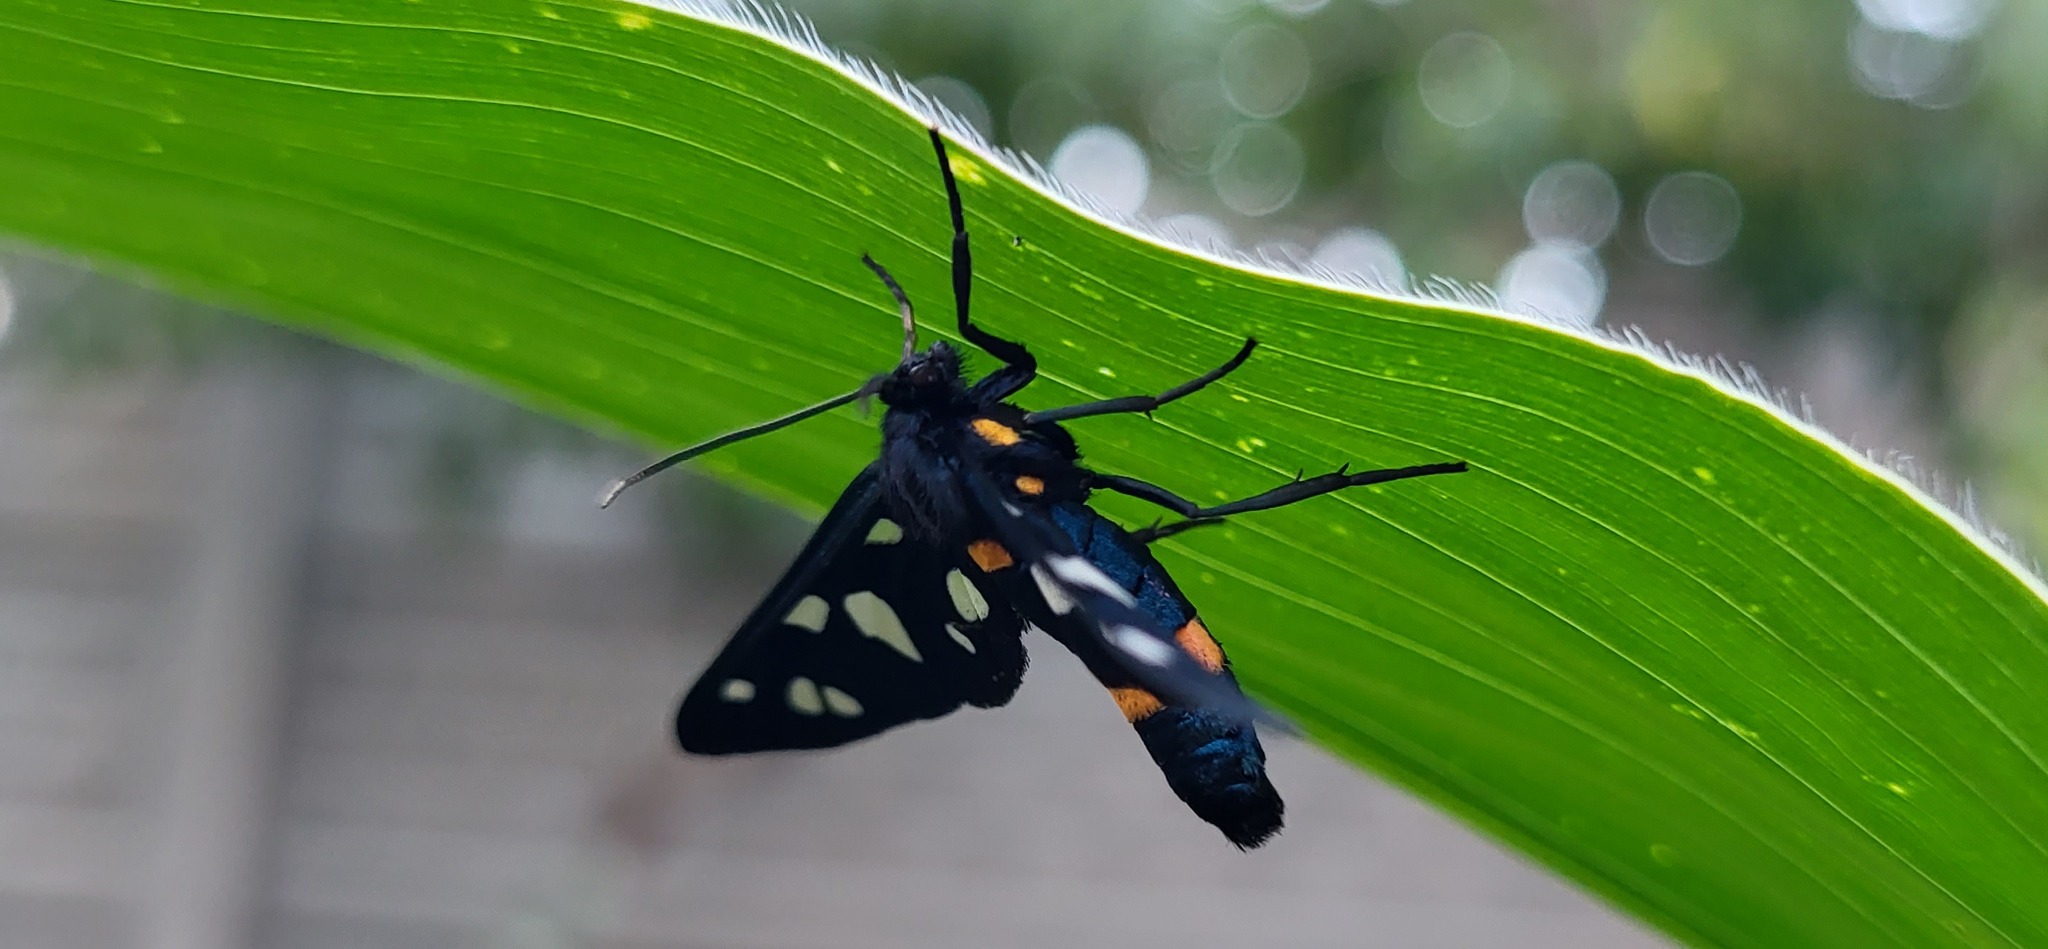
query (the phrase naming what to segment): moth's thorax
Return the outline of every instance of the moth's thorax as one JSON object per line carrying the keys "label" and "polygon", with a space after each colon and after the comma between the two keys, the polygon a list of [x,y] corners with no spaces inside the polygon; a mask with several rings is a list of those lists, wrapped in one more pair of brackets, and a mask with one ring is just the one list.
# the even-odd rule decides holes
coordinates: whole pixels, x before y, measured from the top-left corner
{"label": "moth's thorax", "polygon": [[976,410],[972,394],[960,376],[959,356],[948,344],[939,341],[924,351],[911,354],[883,379],[877,393],[887,409],[883,419],[883,442],[878,463],[879,482],[893,518],[915,539],[940,545],[966,532],[968,505],[959,476],[956,446],[948,434]]}
{"label": "moth's thorax", "polygon": [[912,405],[891,405],[883,420],[883,441],[878,461],[879,481],[892,516],[914,540],[949,547],[969,532],[970,507],[955,438],[951,433],[959,427],[967,413],[945,406]]}
{"label": "moth's thorax", "polygon": [[961,400],[931,399],[890,407],[883,420],[883,442],[879,460],[879,480],[893,516],[909,535],[925,542],[949,547],[966,544],[987,528],[975,520],[970,478],[979,478],[1007,497],[1023,502],[1064,500],[1083,494],[1072,439],[1054,424],[1027,425],[1023,410],[1002,402],[980,403],[963,387]]}

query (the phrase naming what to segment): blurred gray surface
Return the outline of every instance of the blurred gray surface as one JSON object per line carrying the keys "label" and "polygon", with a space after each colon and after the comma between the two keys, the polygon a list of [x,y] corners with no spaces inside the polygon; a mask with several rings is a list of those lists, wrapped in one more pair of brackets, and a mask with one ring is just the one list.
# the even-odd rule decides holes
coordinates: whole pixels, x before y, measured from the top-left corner
{"label": "blurred gray surface", "polygon": [[667,735],[674,698],[773,576],[727,574],[660,543],[644,498],[600,514],[590,500],[618,460],[539,456],[514,471],[499,515],[454,531],[427,528],[407,479],[406,401],[387,368],[365,373],[302,361],[230,366],[182,383],[142,376],[58,388],[0,375],[0,947],[11,949],[266,947],[589,947],[1344,946],[1655,946],[1658,937],[1379,782],[1300,744],[1277,742],[1272,772],[1289,801],[1289,831],[1259,853],[1239,854],[1177,803],[1109,702],[1071,659],[1043,647],[1015,705],[903,730],[838,753],[714,761],[679,758]]}

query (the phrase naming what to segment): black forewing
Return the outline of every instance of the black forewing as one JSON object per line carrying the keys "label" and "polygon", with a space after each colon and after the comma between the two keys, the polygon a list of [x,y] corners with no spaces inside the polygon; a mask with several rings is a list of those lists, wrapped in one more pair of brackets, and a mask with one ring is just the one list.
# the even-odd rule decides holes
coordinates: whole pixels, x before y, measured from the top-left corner
{"label": "black forewing", "polygon": [[748,618],[684,698],[677,714],[676,732],[683,749],[700,755],[830,747],[867,737],[905,722],[942,716],[965,704],[991,708],[1008,702],[1020,683],[1026,659],[1020,641],[1023,620],[966,554],[965,543],[948,552],[910,539],[886,515],[872,465],[852,481],[787,573]]}
{"label": "black forewing", "polygon": [[1016,555],[1020,569],[1005,572],[1006,592],[1030,621],[1067,646],[1104,682],[1128,681],[1175,705],[1212,710],[1221,716],[1244,721],[1261,720],[1285,726],[1284,722],[1243,695],[1230,680],[1213,674],[1178,646],[1174,630],[1165,628],[1141,608],[1132,594],[1087,560],[1046,511],[1024,508],[1028,501],[1010,499],[984,478],[971,478],[973,495],[1001,541]]}

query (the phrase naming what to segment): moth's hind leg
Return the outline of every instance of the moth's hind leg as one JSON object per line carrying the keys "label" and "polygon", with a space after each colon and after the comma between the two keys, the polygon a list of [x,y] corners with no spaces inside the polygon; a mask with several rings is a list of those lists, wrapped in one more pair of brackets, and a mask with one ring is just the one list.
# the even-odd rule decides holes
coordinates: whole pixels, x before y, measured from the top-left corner
{"label": "moth's hind leg", "polygon": [[1150,526],[1128,532],[1131,538],[1141,544],[1150,545],[1156,542],[1196,528],[1224,523],[1225,519],[1219,517],[1181,520],[1173,523],[1164,523],[1156,521]]}
{"label": "moth's hind leg", "polygon": [[1088,482],[1091,487],[1113,491],[1153,503],[1186,518],[1186,522],[1153,530],[1151,539],[1157,539],[1208,521],[1245,513],[1274,509],[1347,488],[1424,476],[1464,472],[1468,465],[1462,461],[1349,473],[1346,466],[1330,473],[1306,479],[1298,478],[1287,484],[1251,497],[1208,507],[1200,506],[1160,486],[1128,477],[1091,473]]}

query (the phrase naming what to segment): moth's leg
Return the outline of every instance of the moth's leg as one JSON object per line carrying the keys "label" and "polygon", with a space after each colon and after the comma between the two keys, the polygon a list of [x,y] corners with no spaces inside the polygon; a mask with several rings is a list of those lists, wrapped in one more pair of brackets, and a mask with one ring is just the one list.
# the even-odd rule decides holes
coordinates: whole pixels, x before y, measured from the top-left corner
{"label": "moth's leg", "polygon": [[1248,338],[1238,352],[1223,364],[1197,377],[1156,396],[1143,395],[1129,396],[1038,411],[1027,414],[1025,423],[1055,422],[1100,415],[1137,412],[1148,413],[1162,406],[1198,391],[1240,367],[1247,359],[1257,344],[1256,339]]}
{"label": "moth's leg", "polygon": [[[1088,485],[1141,499],[1167,509],[1193,522],[1277,508],[1347,488],[1424,476],[1463,472],[1467,470],[1466,462],[1449,462],[1353,473],[1343,467],[1334,472],[1306,479],[1297,478],[1289,483],[1255,496],[1208,507],[1200,506],[1160,486],[1127,477],[1090,473]],[[1173,525],[1176,530],[1187,528]]]}
{"label": "moth's leg", "polygon": [[1008,398],[1035,378],[1036,360],[1022,344],[996,336],[973,324],[970,315],[970,301],[972,281],[972,260],[962,201],[940,131],[935,126],[928,129],[948,196],[949,210],[954,233],[951,251],[952,275],[958,330],[966,340],[1003,362],[1004,366],[978,382],[975,387],[976,391],[996,399]]}
{"label": "moth's leg", "polygon": [[1147,527],[1130,532],[1129,536],[1141,544],[1148,545],[1195,528],[1224,523],[1224,518],[1204,518],[1177,521],[1171,524],[1156,522]]}

